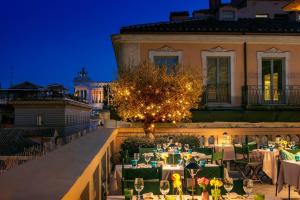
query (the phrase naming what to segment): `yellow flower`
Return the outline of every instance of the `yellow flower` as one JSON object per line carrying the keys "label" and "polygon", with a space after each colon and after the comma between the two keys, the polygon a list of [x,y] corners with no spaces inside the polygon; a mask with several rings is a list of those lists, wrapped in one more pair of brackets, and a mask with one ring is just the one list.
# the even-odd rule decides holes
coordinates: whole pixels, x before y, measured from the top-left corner
{"label": "yellow flower", "polygon": [[216,182],[216,179],[214,177],[210,182],[211,187],[212,186],[215,186]]}
{"label": "yellow flower", "polygon": [[216,187],[222,187],[223,185],[222,181],[218,180],[216,182]]}

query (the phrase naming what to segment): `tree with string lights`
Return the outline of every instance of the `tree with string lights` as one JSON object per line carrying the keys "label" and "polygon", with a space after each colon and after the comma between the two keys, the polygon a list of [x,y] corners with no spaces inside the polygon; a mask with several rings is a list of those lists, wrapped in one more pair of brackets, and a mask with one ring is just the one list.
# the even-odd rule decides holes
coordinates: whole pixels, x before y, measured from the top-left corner
{"label": "tree with string lights", "polygon": [[126,121],[137,122],[143,122],[144,126],[145,134],[151,138],[153,138],[155,127],[154,123],[159,122],[170,122],[175,123],[190,118],[191,114],[190,110],[197,107],[202,95],[203,87],[203,80],[200,68],[184,67],[179,65],[172,68],[162,67],[157,66],[149,62],[144,62],[135,66],[131,65],[125,66],[120,66],[118,74],[118,79],[112,83],[111,88],[113,100],[113,106],[121,118]]}

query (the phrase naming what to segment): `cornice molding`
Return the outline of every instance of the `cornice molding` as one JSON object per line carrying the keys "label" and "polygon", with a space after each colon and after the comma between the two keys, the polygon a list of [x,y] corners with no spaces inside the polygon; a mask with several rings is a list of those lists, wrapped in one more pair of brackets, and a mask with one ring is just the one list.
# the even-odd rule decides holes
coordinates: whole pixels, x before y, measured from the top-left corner
{"label": "cornice molding", "polygon": [[230,44],[240,44],[246,42],[250,44],[283,44],[300,45],[300,36],[293,36],[271,35],[196,35],[188,34],[184,35],[164,34],[128,34],[124,35],[120,34],[112,36],[112,41],[114,45],[121,43],[152,43],[156,42],[173,43],[207,43]]}

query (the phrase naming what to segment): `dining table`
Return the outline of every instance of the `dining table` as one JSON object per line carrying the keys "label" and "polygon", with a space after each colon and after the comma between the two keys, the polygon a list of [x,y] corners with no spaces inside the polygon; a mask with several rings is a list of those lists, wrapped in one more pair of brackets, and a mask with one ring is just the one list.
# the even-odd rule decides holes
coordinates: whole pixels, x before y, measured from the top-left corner
{"label": "dining table", "polygon": [[[164,195],[145,195],[147,196],[143,196],[143,200],[164,200],[166,199],[162,196]],[[233,200],[244,200],[249,199],[249,198],[245,196],[241,196],[235,193],[230,193],[229,197]],[[125,196],[117,195],[113,196],[107,196],[106,200],[125,200]],[[281,198],[277,197],[276,197],[273,195],[265,195],[265,200],[281,200]],[[190,195],[183,195],[183,200],[187,200],[192,199],[192,196]],[[202,200],[202,197],[200,196],[195,195],[194,198],[194,200]],[[171,195],[175,200],[180,200],[179,195]],[[134,195],[131,200],[137,200],[137,196],[135,195]],[[253,197],[255,196],[251,195],[250,198],[254,199]],[[212,200],[212,198],[210,195],[210,200]]]}
{"label": "dining table", "polygon": [[278,164],[277,162],[279,154],[279,150],[275,149],[272,150],[268,149],[256,149],[252,151],[254,159],[256,157],[261,157],[262,159],[262,169],[265,174],[271,179],[273,184],[276,184],[277,182]]}
{"label": "dining table", "polygon": [[290,186],[294,186],[299,194],[300,194],[300,163],[299,161],[291,160],[282,160],[280,166],[280,170],[278,180],[278,192],[279,192],[284,188],[282,187],[286,184]]}
{"label": "dining table", "polygon": [[[110,192],[114,194],[121,194],[121,188],[122,170],[122,165],[116,165],[113,173],[111,179]],[[162,179],[165,180],[169,180],[172,175],[172,174],[177,173],[181,176],[182,180],[184,177],[184,167],[181,165],[169,165],[164,164],[163,166],[162,164]],[[216,164],[207,164],[204,166],[208,167],[217,166]],[[123,167],[126,168],[135,168],[131,165],[124,165]],[[227,177],[228,177],[228,172],[225,168],[224,170],[224,176]],[[150,166],[145,166],[144,164],[144,167],[152,167]]]}

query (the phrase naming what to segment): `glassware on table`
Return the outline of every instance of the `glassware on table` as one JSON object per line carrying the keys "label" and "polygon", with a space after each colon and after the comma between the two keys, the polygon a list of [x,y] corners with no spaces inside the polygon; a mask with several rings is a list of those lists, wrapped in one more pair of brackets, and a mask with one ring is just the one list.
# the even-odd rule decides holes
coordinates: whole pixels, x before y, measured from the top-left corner
{"label": "glassware on table", "polygon": [[167,143],[163,143],[163,148],[165,152],[168,146]]}
{"label": "glassware on table", "polygon": [[290,140],[289,145],[291,149],[294,149],[295,145],[295,141],[291,141]]}
{"label": "glassware on table", "polygon": [[151,159],[151,155],[149,153],[145,153],[144,156],[144,158],[147,164],[148,166],[148,164]]}
{"label": "glassware on table", "polygon": [[243,182],[243,188],[246,194],[247,194],[247,197],[248,199],[253,190],[253,180],[249,179],[244,179]]}
{"label": "glassware on table", "polygon": [[229,199],[229,194],[232,190],[234,185],[233,183],[233,179],[231,178],[225,178],[223,181],[223,183],[224,187],[227,192],[226,197],[226,199]]}
{"label": "glassware on table", "polygon": [[164,197],[164,199],[166,199],[166,195],[169,193],[170,189],[170,184],[168,180],[161,180],[160,183],[160,191]]}
{"label": "glassware on table", "polygon": [[186,151],[187,153],[189,149],[189,144],[184,144],[184,148]]}
{"label": "glassware on table", "polygon": [[157,151],[159,152],[163,149],[162,148],[161,144],[157,144],[156,147],[157,147]]}
{"label": "glassware on table", "polygon": [[142,199],[140,197],[140,193],[143,189],[144,187],[144,183],[143,178],[135,178],[134,185],[135,189],[138,193],[138,198],[136,199]]}
{"label": "glassware on table", "polygon": [[138,161],[137,162],[137,164],[140,159],[140,154],[138,153],[134,153],[134,160]]}
{"label": "glassware on table", "polygon": [[178,150],[181,151],[182,149],[182,144],[180,143],[178,143]]}

